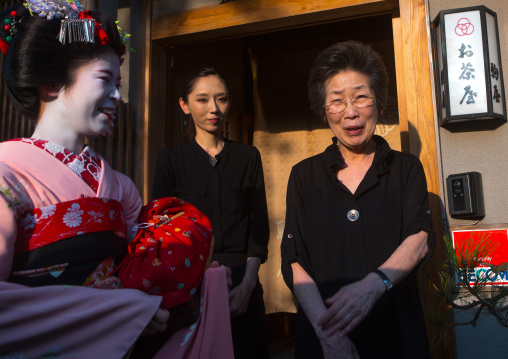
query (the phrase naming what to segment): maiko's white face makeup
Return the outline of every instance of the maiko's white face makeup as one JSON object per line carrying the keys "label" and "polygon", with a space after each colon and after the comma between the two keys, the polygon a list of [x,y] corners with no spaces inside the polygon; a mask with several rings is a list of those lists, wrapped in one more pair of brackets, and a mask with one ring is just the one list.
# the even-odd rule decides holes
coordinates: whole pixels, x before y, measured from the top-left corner
{"label": "maiko's white face makeup", "polygon": [[95,61],[83,66],[77,70],[75,81],[70,87],[62,90],[61,97],[63,109],[67,114],[69,130],[78,134],[87,136],[104,135],[111,131],[115,117],[115,110],[122,98],[119,89],[121,77],[120,74],[120,61],[117,55],[111,50],[99,56]]}

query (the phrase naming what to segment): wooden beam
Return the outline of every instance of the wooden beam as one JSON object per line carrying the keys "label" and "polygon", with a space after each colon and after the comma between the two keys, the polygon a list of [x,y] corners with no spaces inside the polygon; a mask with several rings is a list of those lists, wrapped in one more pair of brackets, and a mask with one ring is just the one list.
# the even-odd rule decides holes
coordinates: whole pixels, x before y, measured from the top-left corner
{"label": "wooden beam", "polygon": [[133,59],[131,69],[131,81],[130,85],[136,91],[131,91],[133,97],[130,102],[132,103],[133,120],[136,125],[136,141],[137,145],[135,169],[135,182],[140,192],[144,204],[147,203],[149,197],[147,180],[149,173],[148,156],[150,155],[148,145],[149,121],[150,81],[151,47],[151,6],[152,1],[138,0],[132,0],[131,7],[132,20],[131,25],[131,30],[133,34],[132,43],[137,55],[132,57]]}
{"label": "wooden beam", "polygon": [[392,23],[394,42],[394,48],[396,71],[399,119],[399,125],[401,140],[401,150],[404,152],[410,152],[408,130],[409,132],[409,121],[406,102],[407,102],[405,83],[406,82],[405,75],[403,39],[402,40],[400,13],[398,9],[392,13]]}
{"label": "wooden beam", "polygon": [[[409,139],[409,152],[418,156],[425,168],[429,192],[440,198],[440,182],[437,159],[438,155],[434,117],[434,104],[432,96],[430,53],[427,40],[427,21],[425,5],[423,0],[400,0],[400,18],[394,18],[394,37],[397,65],[398,91],[404,93],[399,94],[399,99],[406,99],[403,105],[407,123],[407,128]],[[435,218],[435,224],[440,225],[441,216]],[[440,206],[434,212],[435,216],[440,215]]]}
{"label": "wooden beam", "polygon": [[166,127],[167,121],[166,108],[167,94],[166,89],[168,85],[167,70],[168,66],[167,47],[161,45],[153,41],[151,48],[152,55],[150,69],[150,94],[148,131],[145,137],[147,140],[145,147],[149,155],[146,159],[145,165],[147,173],[145,177],[145,188],[147,199],[151,199],[153,180],[153,176],[155,167],[156,157],[160,150],[166,146]]}
{"label": "wooden beam", "polygon": [[298,26],[307,25],[375,13],[388,12],[398,8],[397,0],[291,0],[243,0],[202,7],[181,12],[159,16],[155,13],[152,20],[152,40],[160,40],[167,45],[172,45],[212,39],[239,36]]}
{"label": "wooden beam", "polygon": [[[394,17],[394,36],[397,66],[397,80],[399,95],[399,101],[404,101],[401,115],[405,123],[402,127],[407,133],[409,152],[419,157],[425,170],[429,195],[430,208],[432,212],[433,227],[436,243],[433,258],[433,262],[443,262],[445,258],[441,210],[442,204],[440,189],[441,177],[439,170],[439,155],[434,112],[433,87],[429,38],[428,0],[399,0],[400,18]],[[438,307],[442,314],[448,317],[452,313],[430,290],[425,279],[423,283],[423,305],[426,313],[432,307]],[[452,330],[448,330],[448,338],[439,348],[433,347],[433,358],[453,358],[455,350]],[[429,264],[427,268],[431,278],[439,284],[436,271]],[[435,328],[428,326],[430,338],[436,333]]]}

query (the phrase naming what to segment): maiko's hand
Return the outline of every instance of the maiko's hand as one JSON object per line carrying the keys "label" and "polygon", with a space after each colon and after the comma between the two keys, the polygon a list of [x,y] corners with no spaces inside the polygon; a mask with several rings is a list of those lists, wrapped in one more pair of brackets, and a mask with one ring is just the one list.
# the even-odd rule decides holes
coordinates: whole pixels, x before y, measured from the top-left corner
{"label": "maiko's hand", "polygon": [[327,336],[332,336],[336,334],[340,336],[346,336],[364,319],[371,310],[375,303],[381,296],[385,290],[384,284],[377,275],[371,273],[361,280],[353,283],[342,288],[334,295],[326,300],[325,303],[328,307],[327,311],[319,318],[318,324]]}
{"label": "maiko's hand", "polygon": [[230,311],[231,317],[238,317],[246,313],[250,299],[252,293],[254,289],[254,287],[249,286],[243,282],[240,285],[234,288],[230,291],[229,296]]}
{"label": "maiko's hand", "polygon": [[143,331],[141,335],[150,335],[165,331],[167,327],[167,323],[169,319],[170,315],[169,311],[167,309],[163,309],[159,308],[153,317]]}

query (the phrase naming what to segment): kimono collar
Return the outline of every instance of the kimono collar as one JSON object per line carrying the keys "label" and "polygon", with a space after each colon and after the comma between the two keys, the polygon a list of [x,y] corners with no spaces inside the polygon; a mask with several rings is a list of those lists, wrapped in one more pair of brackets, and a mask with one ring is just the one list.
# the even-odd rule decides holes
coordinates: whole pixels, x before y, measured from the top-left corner
{"label": "kimono collar", "polygon": [[[377,135],[373,135],[373,140],[375,147],[375,157],[372,166],[376,166],[378,177],[388,171],[390,159],[392,158],[391,149],[385,139]],[[332,138],[333,143],[324,150],[323,157],[325,167],[328,168],[331,173],[335,175],[337,172],[345,163],[344,159],[337,144],[337,137]]]}

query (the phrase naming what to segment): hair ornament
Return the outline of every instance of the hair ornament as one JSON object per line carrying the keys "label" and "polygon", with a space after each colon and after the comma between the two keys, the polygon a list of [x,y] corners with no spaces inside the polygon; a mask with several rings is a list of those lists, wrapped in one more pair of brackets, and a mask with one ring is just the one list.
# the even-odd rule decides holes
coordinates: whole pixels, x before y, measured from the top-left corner
{"label": "hair ornament", "polygon": [[[110,43],[109,36],[99,23],[92,17],[89,10],[85,11],[78,0],[26,0],[23,4],[16,5],[9,10],[1,14],[0,19],[0,50],[6,54],[13,36],[16,32],[16,27],[23,18],[28,15],[37,16],[51,20],[61,20],[61,27],[58,39],[63,45],[75,42],[95,43],[96,40],[103,45]],[[119,21],[115,21],[125,50],[134,51],[130,45],[130,36],[118,26]]]}
{"label": "hair ornament", "polygon": [[[61,19],[61,28],[59,37],[59,41],[63,44],[74,42],[85,42],[94,43],[97,35],[99,42],[103,45],[108,44],[110,40],[106,32],[101,26],[90,14],[89,10],[84,10],[78,0],[56,0],[52,1],[46,0],[27,0],[25,6],[33,13],[39,14],[37,16],[45,17],[49,20],[56,19]],[[132,52],[129,39],[131,35],[122,30],[118,25],[118,21],[116,22],[121,39],[126,49]]]}
{"label": "hair ornament", "polygon": [[94,43],[96,34],[98,36],[101,44],[105,44],[109,43],[109,38],[106,33],[93,17],[89,15],[89,11],[84,11],[78,0],[56,0],[52,1],[46,0],[27,0],[24,5],[28,8],[32,15],[36,15],[40,17],[45,17],[49,20],[57,19],[61,21],[61,27],[59,36],[59,40],[63,45],[74,42],[83,42]]}
{"label": "hair ornament", "polygon": [[6,54],[12,40],[17,31],[17,26],[28,12],[26,11],[25,7],[19,4],[0,14],[0,21],[1,25],[0,32],[0,50],[5,54]]}
{"label": "hair ornament", "polygon": [[[94,18],[90,15],[90,12],[91,11],[87,10],[78,14],[79,20],[77,21],[81,21],[87,24],[90,24],[87,26],[93,26],[93,30],[92,33],[96,35],[99,39],[101,44],[104,45],[109,43],[110,41],[109,37],[106,32]],[[93,35],[91,41],[85,41],[88,42],[94,42],[94,37]],[[89,21],[91,20],[92,22]],[[62,23],[64,22],[63,20]],[[81,40],[84,41],[86,40]]]}
{"label": "hair ornament", "polygon": [[34,16],[45,17],[49,20],[58,19],[56,20],[63,19],[70,20],[78,18],[78,13],[84,10],[77,0],[55,0],[51,1],[47,0],[26,0],[24,5],[30,12]]}
{"label": "hair ornament", "polygon": [[73,19],[71,20],[62,20],[60,32],[59,36],[59,40],[64,46],[66,43],[79,42],[84,42],[95,43],[95,19]]}

